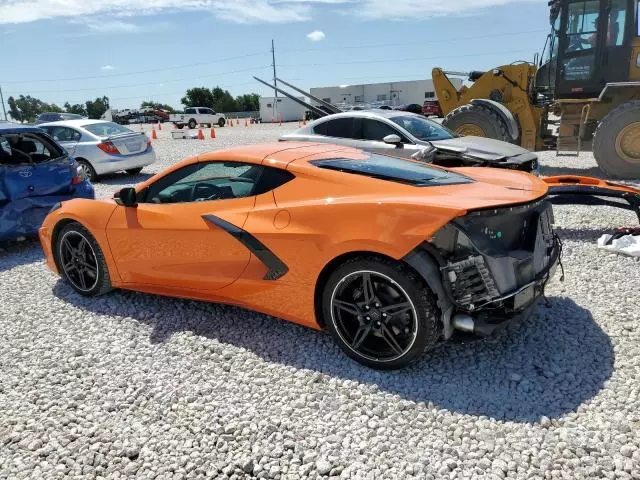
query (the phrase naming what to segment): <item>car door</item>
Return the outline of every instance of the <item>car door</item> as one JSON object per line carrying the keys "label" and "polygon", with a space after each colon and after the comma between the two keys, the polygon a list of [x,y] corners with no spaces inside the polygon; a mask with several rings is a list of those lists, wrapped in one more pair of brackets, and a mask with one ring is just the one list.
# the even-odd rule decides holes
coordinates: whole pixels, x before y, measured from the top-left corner
{"label": "car door", "polygon": [[263,167],[244,163],[218,161],[191,164],[162,177],[138,194],[139,202],[136,208],[118,206],[107,225],[107,236],[121,278],[127,283],[155,285],[169,288],[208,291],[220,289],[236,280],[242,274],[250,259],[250,251],[224,227],[241,229],[255,204],[254,185],[247,177],[256,179],[255,170]]}
{"label": "car door", "polygon": [[[379,120],[368,118],[363,118],[361,122],[361,129],[359,133],[360,143],[357,147],[374,152],[408,158],[419,150],[419,147],[414,144],[401,132],[393,126]],[[384,142],[384,138],[389,135],[397,135],[401,141],[399,144],[391,144]]]}
{"label": "car door", "polygon": [[76,150],[81,138],[81,133],[74,129],[69,127],[59,126],[46,127],[46,131],[72,156],[76,155]]}

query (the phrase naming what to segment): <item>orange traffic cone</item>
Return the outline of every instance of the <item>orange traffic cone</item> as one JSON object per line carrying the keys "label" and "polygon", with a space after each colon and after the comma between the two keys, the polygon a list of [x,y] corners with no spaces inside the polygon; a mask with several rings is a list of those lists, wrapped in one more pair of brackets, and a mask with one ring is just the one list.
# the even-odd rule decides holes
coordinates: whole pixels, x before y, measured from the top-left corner
{"label": "orange traffic cone", "polygon": [[230,127],[233,127],[233,119],[230,119],[229,124]]}
{"label": "orange traffic cone", "polygon": [[299,129],[302,125],[302,123],[300,120],[298,123],[298,124]]}
{"label": "orange traffic cone", "polygon": [[211,139],[215,139],[216,137],[216,135],[214,127],[211,127],[210,131],[210,135]]}
{"label": "orange traffic cone", "polygon": [[236,119],[236,124],[238,127],[239,123],[239,119]]}
{"label": "orange traffic cone", "polygon": [[275,120],[273,116],[271,122],[272,124],[275,123]]}
{"label": "orange traffic cone", "polygon": [[245,119],[245,127],[248,127],[249,126],[248,119]]}
{"label": "orange traffic cone", "polygon": [[154,140],[158,138],[157,135],[155,128],[152,127],[152,139],[154,139]]}
{"label": "orange traffic cone", "polygon": [[162,130],[162,125],[160,121],[158,121],[158,130]]}
{"label": "orange traffic cone", "polygon": [[204,140],[204,135],[202,130],[201,127],[198,131],[198,140]]}

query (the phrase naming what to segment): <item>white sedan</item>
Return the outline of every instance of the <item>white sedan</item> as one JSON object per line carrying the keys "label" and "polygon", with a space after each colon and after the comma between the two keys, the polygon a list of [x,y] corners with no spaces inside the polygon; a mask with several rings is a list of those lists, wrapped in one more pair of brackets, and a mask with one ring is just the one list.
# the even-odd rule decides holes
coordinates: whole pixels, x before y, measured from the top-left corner
{"label": "white sedan", "polygon": [[89,180],[96,181],[102,175],[119,171],[125,171],[130,174],[135,175],[139,174],[144,167],[155,162],[156,157],[149,138],[143,132],[136,132],[116,123],[107,121],[82,119],[39,124],[38,127],[43,129],[67,150],[76,160]]}

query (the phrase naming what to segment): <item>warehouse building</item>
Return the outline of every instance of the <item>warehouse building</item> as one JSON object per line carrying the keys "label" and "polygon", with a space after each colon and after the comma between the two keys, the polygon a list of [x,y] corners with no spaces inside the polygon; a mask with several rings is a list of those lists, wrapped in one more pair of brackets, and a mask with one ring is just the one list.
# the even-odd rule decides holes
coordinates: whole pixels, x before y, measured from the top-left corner
{"label": "warehouse building", "polygon": [[[265,123],[273,121],[278,122],[278,121],[289,122],[302,120],[304,117],[305,108],[301,105],[290,99],[285,97],[260,97],[259,101],[261,122]],[[298,98],[303,100],[303,96]]]}
{"label": "warehouse building", "polygon": [[[353,85],[347,85],[311,88],[310,93],[315,96],[327,102],[337,105],[357,105],[361,104],[373,106],[387,105],[394,106],[409,104],[423,104],[425,100],[437,99],[432,80],[407,81]],[[452,78],[451,81],[458,90],[463,84],[463,80]]]}

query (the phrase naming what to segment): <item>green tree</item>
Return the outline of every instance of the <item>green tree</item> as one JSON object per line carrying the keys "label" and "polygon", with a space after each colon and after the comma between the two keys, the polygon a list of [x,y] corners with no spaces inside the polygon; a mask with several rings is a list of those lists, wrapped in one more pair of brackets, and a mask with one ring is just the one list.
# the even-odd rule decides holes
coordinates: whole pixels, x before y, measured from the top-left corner
{"label": "green tree", "polygon": [[79,115],[86,116],[87,116],[87,111],[84,104],[76,104],[72,105],[68,102],[67,101],[64,105],[66,112]]}
{"label": "green tree", "polygon": [[187,90],[185,96],[181,99],[181,103],[186,107],[206,107],[215,109],[215,105],[214,96],[211,90],[204,87],[195,87]]}
{"label": "green tree", "polygon": [[109,108],[109,101],[108,97],[104,96],[96,98],[94,101],[89,100],[85,103],[86,109],[87,114],[90,119],[99,119]]}
{"label": "green tree", "polygon": [[54,104],[49,104],[35,97],[21,95],[17,98],[10,96],[8,99],[8,103],[10,108],[9,112],[13,119],[23,122],[33,122],[36,116],[44,112],[62,112],[61,108]]}
{"label": "green tree", "polygon": [[214,98],[214,109],[218,112],[233,112],[238,111],[238,106],[235,100],[227,90],[224,90],[218,86],[211,90]]}
{"label": "green tree", "polygon": [[151,101],[143,101],[140,108],[152,108],[158,110],[165,110],[171,113],[172,113],[176,112],[174,108],[167,104],[163,104]]}
{"label": "green tree", "polygon": [[239,111],[259,111],[259,101],[260,95],[253,93],[249,94],[244,94],[236,97],[236,104]]}

